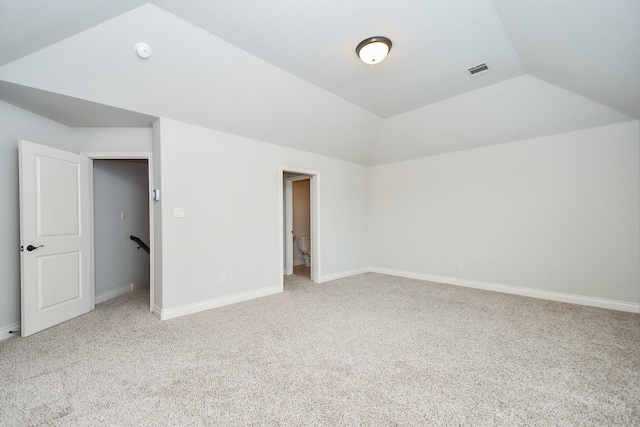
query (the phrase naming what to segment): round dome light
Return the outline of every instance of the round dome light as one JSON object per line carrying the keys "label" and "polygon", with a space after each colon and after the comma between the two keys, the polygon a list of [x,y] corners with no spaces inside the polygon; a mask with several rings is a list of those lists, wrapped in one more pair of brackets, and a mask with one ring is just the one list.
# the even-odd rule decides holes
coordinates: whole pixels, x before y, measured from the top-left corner
{"label": "round dome light", "polygon": [[382,62],[390,51],[392,46],[392,41],[385,37],[377,36],[368,38],[360,42],[356,48],[356,53],[365,64],[374,65]]}

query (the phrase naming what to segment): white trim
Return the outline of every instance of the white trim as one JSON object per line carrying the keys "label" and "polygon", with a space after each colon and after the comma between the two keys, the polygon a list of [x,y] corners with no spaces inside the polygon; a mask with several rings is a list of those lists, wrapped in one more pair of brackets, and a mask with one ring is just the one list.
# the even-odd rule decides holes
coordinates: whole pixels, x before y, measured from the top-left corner
{"label": "white trim", "polygon": [[11,331],[20,331],[21,324],[22,323],[19,322],[0,328],[0,341],[10,338],[13,336],[20,336],[20,334],[19,333],[13,334],[8,333]]}
{"label": "white trim", "polygon": [[506,285],[442,276],[411,272],[375,267],[371,267],[369,271],[383,274],[452,285],[505,293],[542,299],[608,309],[634,313],[640,313],[640,304],[636,303],[571,294]]}
{"label": "white trim", "polygon": [[104,292],[95,296],[95,303],[98,304],[114,298],[132,291],[135,289],[135,284],[131,283],[109,291]]}
{"label": "white trim", "polygon": [[312,175],[310,182],[311,212],[311,255],[311,280],[319,284],[321,281],[321,242],[320,195],[320,175],[318,173]]}
{"label": "white trim", "polygon": [[125,160],[138,159],[142,160],[146,159],[150,161],[152,153],[150,152],[81,152],[80,154],[85,156],[91,159],[98,160]]}
{"label": "white trim", "polygon": [[284,197],[284,230],[283,234],[284,244],[284,258],[285,262],[284,269],[284,275],[293,275],[293,267],[295,265],[294,257],[293,226],[293,187],[292,180],[288,178],[285,178],[284,183]]}
{"label": "white trim", "polygon": [[349,270],[322,276],[320,283],[331,281],[354,276],[361,274],[367,273],[371,271],[370,267],[366,267],[362,268]]}
{"label": "white trim", "polygon": [[154,314],[159,315],[160,320],[166,320],[200,312],[257,298],[280,293],[284,290],[280,285],[251,291],[244,292],[232,295],[186,305],[174,308],[161,310],[154,306]]}
{"label": "white trim", "polygon": [[89,158],[88,162],[89,199],[90,197],[88,218],[90,225],[89,240],[90,238],[90,253],[89,257],[90,267],[90,286],[89,290],[90,306],[90,311],[94,311],[96,302],[95,297],[95,243],[94,198],[93,190],[94,188],[94,169],[93,160]]}

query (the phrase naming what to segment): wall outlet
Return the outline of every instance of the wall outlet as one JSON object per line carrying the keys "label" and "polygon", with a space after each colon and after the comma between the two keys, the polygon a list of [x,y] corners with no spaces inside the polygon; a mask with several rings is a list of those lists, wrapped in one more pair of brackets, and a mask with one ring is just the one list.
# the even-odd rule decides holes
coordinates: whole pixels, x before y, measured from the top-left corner
{"label": "wall outlet", "polygon": [[464,269],[464,265],[463,262],[459,261],[461,262],[458,262],[458,268],[459,270],[463,270]]}
{"label": "wall outlet", "polygon": [[220,285],[226,285],[227,281],[226,275],[222,274],[224,275],[220,275]]}
{"label": "wall outlet", "polygon": [[181,218],[185,216],[185,213],[184,208],[180,207],[174,207],[173,210],[173,217],[179,218],[177,217],[180,217]]}

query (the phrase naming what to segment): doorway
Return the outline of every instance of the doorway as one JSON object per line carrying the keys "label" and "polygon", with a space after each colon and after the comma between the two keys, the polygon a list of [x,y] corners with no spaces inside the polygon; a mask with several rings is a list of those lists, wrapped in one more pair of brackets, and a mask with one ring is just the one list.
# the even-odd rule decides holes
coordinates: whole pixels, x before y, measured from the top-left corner
{"label": "doorway", "polygon": [[94,275],[95,303],[99,303],[135,289],[149,288],[149,310],[154,311],[155,288],[153,255],[154,251],[153,220],[153,202],[151,195],[153,190],[151,153],[81,153],[90,159],[90,175],[92,179],[93,197],[92,204],[94,211],[93,237]]}
{"label": "doorway", "polygon": [[149,289],[149,241],[150,229],[149,225],[148,182],[148,164],[146,159],[119,159],[115,160],[93,160],[93,208],[94,230],[94,283],[96,304],[138,289]]}
{"label": "doorway", "polygon": [[[310,171],[281,168],[282,186],[282,209],[281,222],[282,248],[281,255],[284,275],[293,275],[295,270],[295,274],[305,274],[312,282],[320,283],[320,275],[321,255],[320,250],[319,179],[319,173]],[[308,251],[300,252],[298,244],[302,237],[306,240]]]}

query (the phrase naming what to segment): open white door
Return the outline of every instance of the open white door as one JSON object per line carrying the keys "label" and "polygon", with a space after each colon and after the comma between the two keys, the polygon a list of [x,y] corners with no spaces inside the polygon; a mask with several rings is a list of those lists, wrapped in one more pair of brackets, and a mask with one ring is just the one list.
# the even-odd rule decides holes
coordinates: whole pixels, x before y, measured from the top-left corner
{"label": "open white door", "polygon": [[88,157],[21,140],[19,146],[20,184],[21,289],[21,336],[27,336],[88,312],[94,308],[91,264],[91,223],[90,180],[88,168]]}
{"label": "open white door", "polygon": [[285,243],[285,275],[293,275],[293,248],[294,244],[293,227],[293,203],[292,196],[293,192],[292,185],[292,180],[286,178],[285,183],[284,197],[285,195],[285,237],[284,235]]}

